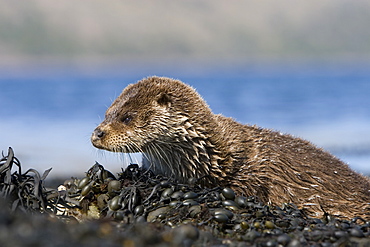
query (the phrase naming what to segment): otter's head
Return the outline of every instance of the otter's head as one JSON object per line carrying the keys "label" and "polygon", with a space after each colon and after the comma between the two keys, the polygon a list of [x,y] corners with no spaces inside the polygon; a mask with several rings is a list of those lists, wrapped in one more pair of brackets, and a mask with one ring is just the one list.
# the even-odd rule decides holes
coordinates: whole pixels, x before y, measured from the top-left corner
{"label": "otter's head", "polygon": [[206,104],[194,89],[179,81],[167,78],[157,77],[151,77],[127,86],[122,93],[113,103],[106,112],[105,119],[94,131],[91,137],[92,144],[97,148],[104,149],[109,151],[129,153],[138,152],[144,152],[149,149],[151,145],[159,145],[163,143],[181,142],[184,138],[184,125],[192,125],[193,119],[198,119],[201,125],[203,120],[208,118],[204,116],[212,113]]}

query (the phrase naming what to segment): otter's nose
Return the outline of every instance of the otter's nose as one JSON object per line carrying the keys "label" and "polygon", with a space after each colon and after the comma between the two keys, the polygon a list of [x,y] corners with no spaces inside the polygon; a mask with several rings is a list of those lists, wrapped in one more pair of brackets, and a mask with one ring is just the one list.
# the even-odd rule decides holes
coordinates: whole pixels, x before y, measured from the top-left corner
{"label": "otter's nose", "polygon": [[92,135],[92,139],[95,140],[103,138],[105,134],[106,133],[99,128],[96,128],[93,133]]}

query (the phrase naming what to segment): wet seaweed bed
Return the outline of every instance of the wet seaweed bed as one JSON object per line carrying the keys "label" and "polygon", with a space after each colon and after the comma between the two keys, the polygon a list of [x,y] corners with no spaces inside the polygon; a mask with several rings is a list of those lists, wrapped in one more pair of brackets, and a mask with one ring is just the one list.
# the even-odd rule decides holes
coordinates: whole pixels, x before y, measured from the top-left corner
{"label": "wet seaweed bed", "polygon": [[7,155],[3,154],[0,160],[0,246],[370,246],[370,223],[360,218],[348,220],[339,219],[326,215],[323,219],[310,218],[292,204],[285,204],[278,207],[268,206],[258,202],[258,198],[237,196],[230,188],[201,188],[195,179],[186,184],[180,184],[173,180],[143,171],[138,165],[132,164],[121,173],[114,175],[97,162],[80,178],[70,178],[57,188],[46,188],[45,181],[50,169],[40,175],[38,171],[31,169],[23,173],[20,162],[10,148]]}

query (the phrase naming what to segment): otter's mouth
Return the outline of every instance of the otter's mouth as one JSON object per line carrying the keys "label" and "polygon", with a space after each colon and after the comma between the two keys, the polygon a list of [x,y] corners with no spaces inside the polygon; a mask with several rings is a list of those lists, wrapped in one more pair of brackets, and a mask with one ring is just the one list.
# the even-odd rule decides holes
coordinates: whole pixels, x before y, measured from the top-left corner
{"label": "otter's mouth", "polygon": [[93,146],[99,149],[100,149],[112,152],[121,153],[133,153],[132,151],[125,147],[120,147],[106,146],[102,144],[100,140],[94,140],[92,139],[91,141]]}
{"label": "otter's mouth", "polygon": [[103,141],[106,135],[107,134],[98,127],[94,130],[94,131],[91,136],[91,142],[93,146],[99,149],[101,149],[109,151],[114,152],[114,148],[112,148],[103,144]]}
{"label": "otter's mouth", "polygon": [[96,140],[92,138],[94,137],[91,137],[91,142],[94,147],[99,149],[103,149],[108,151],[112,151],[110,150],[109,150],[104,146],[101,144],[100,140]]}
{"label": "otter's mouth", "polygon": [[108,147],[104,145],[103,144],[101,140],[102,139],[98,139],[92,135],[91,138],[91,142],[94,147],[100,149],[113,152],[113,149],[111,149]]}
{"label": "otter's mouth", "polygon": [[106,140],[107,136],[108,135],[104,132],[100,131],[98,127],[92,134],[91,137],[91,142],[93,146],[99,149],[100,149],[112,152],[123,153],[134,153],[141,152],[136,145],[125,145],[122,143],[119,145],[116,144],[114,145],[109,144],[109,141]]}

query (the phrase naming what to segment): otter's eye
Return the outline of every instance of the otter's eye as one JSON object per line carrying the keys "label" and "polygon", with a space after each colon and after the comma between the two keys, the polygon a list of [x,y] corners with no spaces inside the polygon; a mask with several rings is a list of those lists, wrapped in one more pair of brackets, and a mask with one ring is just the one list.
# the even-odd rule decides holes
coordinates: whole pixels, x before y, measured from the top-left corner
{"label": "otter's eye", "polygon": [[132,121],[132,117],[127,115],[125,115],[121,120],[124,124],[128,124]]}

